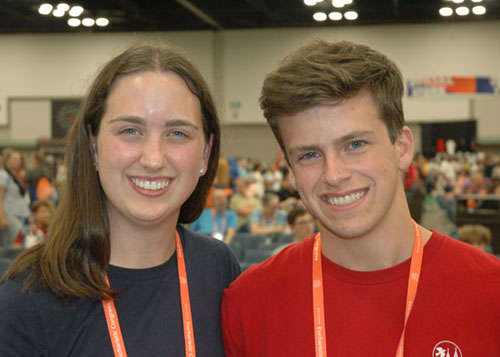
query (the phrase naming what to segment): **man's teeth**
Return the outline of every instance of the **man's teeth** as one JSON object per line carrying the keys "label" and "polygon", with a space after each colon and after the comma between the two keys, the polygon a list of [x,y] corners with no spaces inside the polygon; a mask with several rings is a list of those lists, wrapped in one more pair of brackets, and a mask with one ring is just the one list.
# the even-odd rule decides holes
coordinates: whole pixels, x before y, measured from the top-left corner
{"label": "man's teeth", "polygon": [[333,197],[327,198],[328,203],[329,203],[336,206],[344,206],[352,203],[358,200],[365,195],[366,191],[361,191],[363,192],[359,192],[344,196],[340,197]]}
{"label": "man's teeth", "polygon": [[160,181],[162,182],[157,181],[137,180],[139,179],[131,178],[132,182],[139,187],[144,189],[153,190],[159,190],[164,188],[168,185],[169,181]]}

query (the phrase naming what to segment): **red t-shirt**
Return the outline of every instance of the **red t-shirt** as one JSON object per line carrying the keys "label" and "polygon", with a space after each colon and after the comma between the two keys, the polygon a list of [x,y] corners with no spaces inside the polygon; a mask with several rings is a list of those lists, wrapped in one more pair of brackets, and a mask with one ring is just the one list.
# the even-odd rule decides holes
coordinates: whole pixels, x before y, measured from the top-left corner
{"label": "red t-shirt", "polygon": [[[415,303],[408,322],[405,343],[405,357],[449,357],[476,356],[500,356],[500,259],[435,232],[425,246],[421,276]],[[222,326],[227,356],[315,356],[312,305],[312,253],[313,239],[309,238],[303,242],[290,246],[277,255],[245,272],[225,291],[222,304]],[[395,356],[403,326],[410,259],[394,267],[374,272],[359,272],[346,269],[322,257],[325,291],[324,291],[327,351],[329,356]]]}

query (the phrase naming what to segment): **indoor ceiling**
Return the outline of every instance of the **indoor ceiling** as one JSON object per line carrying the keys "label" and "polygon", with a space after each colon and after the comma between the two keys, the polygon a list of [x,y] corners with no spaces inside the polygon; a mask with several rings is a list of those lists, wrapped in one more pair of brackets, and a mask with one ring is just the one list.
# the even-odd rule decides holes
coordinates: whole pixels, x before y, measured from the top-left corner
{"label": "indoor ceiling", "polygon": [[[335,22],[328,20],[321,22],[314,21],[312,15],[316,12],[321,11],[327,14],[334,10],[331,0],[324,0],[314,6],[306,6],[303,0],[148,0],[83,0],[78,2],[68,1],[68,5],[79,5],[85,8],[85,12],[82,16],[109,18],[110,24],[106,27],[82,27],[72,28],[67,25],[68,15],[58,19],[51,15],[42,16],[38,12],[39,5],[44,1],[54,5],[58,3],[51,1],[21,0],[0,0],[0,33],[36,33],[134,31],[163,31],[210,30],[294,27],[351,26],[373,24],[390,24],[496,20],[500,19],[500,0],[483,0],[481,4],[476,4],[471,0],[465,0],[459,5],[449,0],[354,0],[352,4],[338,10],[342,12],[353,10],[358,11],[358,19],[354,21],[342,20]],[[444,18],[439,15],[438,10],[445,5],[454,8],[461,6],[470,7],[482,4],[487,9],[486,14],[480,16],[471,14],[467,16],[454,15]]]}

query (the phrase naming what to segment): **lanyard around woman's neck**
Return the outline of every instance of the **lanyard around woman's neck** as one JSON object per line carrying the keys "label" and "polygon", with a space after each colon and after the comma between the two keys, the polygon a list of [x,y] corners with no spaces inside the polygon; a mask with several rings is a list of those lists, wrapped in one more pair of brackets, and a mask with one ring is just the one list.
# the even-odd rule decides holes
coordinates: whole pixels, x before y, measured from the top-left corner
{"label": "lanyard around woman's neck", "polygon": [[[320,233],[316,233],[313,251],[313,278],[312,280],[313,294],[314,334],[315,338],[315,349],[317,357],[327,357],[326,338],[326,330],[324,312],[324,290],[321,260],[321,238]],[[416,222],[412,220],[415,232],[415,238],[410,267],[406,300],[406,304],[403,330],[399,342],[396,357],[403,357],[405,333],[409,316],[415,301],[421,269],[423,254],[423,241],[421,231]]]}
{"label": "lanyard around woman's neck", "polygon": [[[186,356],[192,357],[196,357],[195,344],[193,330],[193,325],[191,313],[187,275],[185,266],[185,262],[182,245],[178,232],[176,231],[175,236],[178,267],[178,273],[180,288],[181,305],[183,321],[185,348]],[[113,300],[102,300],[103,307],[105,314],[109,333],[115,357],[126,357],[127,355],[119,323],[116,309]],[[106,279],[109,287],[109,280],[106,275]]]}

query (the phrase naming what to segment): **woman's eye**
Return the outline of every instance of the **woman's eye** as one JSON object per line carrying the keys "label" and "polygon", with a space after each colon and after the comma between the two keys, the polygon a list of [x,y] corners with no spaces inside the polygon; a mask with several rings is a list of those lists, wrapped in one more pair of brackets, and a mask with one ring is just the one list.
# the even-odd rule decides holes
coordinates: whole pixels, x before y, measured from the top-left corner
{"label": "woman's eye", "polygon": [[349,147],[353,149],[358,149],[364,146],[365,144],[365,142],[361,141],[355,141],[350,143],[349,142]]}
{"label": "woman's eye", "polygon": [[184,132],[176,130],[177,131],[173,131],[169,134],[172,136],[177,137],[185,137],[187,136]]}

